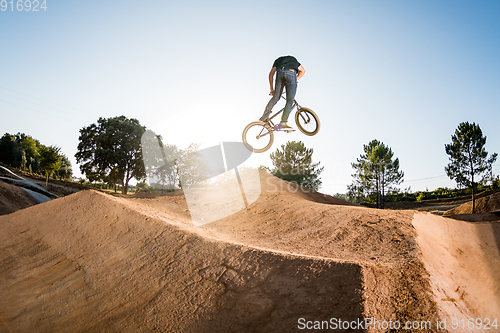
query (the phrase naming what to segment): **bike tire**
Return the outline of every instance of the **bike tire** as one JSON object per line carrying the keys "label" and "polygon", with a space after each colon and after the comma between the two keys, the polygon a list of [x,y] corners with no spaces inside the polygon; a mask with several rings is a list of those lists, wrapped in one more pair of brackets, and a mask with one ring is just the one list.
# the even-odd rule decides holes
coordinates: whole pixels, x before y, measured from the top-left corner
{"label": "bike tire", "polygon": [[300,108],[295,115],[295,121],[297,126],[301,132],[309,136],[316,135],[319,131],[320,127],[320,123],[319,118],[315,113],[315,112],[308,108]]}
{"label": "bike tire", "polygon": [[[242,140],[247,149],[255,153],[261,153],[267,151],[272,145],[274,141],[274,135],[273,131],[269,125],[264,122],[260,121],[256,121],[248,124],[244,129],[242,135]],[[264,139],[257,143],[261,143],[259,145],[255,143],[260,139],[259,136]],[[257,135],[254,141],[253,137],[257,132]]]}

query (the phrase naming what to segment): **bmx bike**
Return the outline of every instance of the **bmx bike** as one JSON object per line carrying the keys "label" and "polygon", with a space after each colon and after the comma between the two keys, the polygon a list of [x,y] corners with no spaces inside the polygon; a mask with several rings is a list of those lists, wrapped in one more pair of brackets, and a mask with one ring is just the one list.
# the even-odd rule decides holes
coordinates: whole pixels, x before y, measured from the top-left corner
{"label": "bmx bike", "polygon": [[[256,153],[261,153],[267,151],[272,145],[274,141],[274,132],[277,131],[291,132],[295,130],[280,130],[272,120],[274,118],[283,112],[284,108],[281,109],[265,121],[255,121],[248,124],[244,129],[242,135],[242,140],[247,149]],[[295,122],[300,131],[308,136],[312,136],[318,133],[320,126],[319,118],[311,109],[300,106],[295,99],[291,109],[292,112],[296,108],[295,118]],[[285,99],[282,95],[281,97]]]}

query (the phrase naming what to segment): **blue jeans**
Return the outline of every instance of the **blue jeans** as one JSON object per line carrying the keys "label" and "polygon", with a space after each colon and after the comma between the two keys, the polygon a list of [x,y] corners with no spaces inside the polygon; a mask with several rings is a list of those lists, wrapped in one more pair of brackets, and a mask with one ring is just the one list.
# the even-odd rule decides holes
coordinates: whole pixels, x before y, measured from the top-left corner
{"label": "blue jeans", "polygon": [[268,103],[265,110],[265,115],[269,115],[272,109],[281,97],[284,87],[286,87],[286,103],[282,117],[281,122],[287,122],[294,100],[296,92],[297,86],[297,73],[294,71],[286,69],[288,70],[279,70],[276,77],[274,95]]}

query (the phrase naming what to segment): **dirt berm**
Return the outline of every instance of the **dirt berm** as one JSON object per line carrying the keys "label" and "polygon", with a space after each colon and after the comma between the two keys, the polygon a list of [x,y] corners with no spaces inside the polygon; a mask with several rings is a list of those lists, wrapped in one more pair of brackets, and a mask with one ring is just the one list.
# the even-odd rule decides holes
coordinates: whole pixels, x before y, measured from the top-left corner
{"label": "dirt berm", "polygon": [[[421,241],[426,236],[412,225],[414,211],[383,211],[356,206],[334,198],[297,187],[261,172],[261,197],[247,208],[222,220],[199,227],[193,227],[183,193],[153,198],[124,199],[93,191],[84,191],[0,217],[0,332],[281,332],[308,331],[299,328],[301,322],[313,327],[316,322],[355,321],[373,318],[380,322],[392,320],[432,323],[431,330],[414,329],[405,332],[439,331],[435,324],[436,317],[450,315],[450,309],[440,310],[441,299],[425,267],[433,268],[432,245]],[[483,290],[478,286],[461,296],[468,311],[476,315],[485,315],[484,304],[467,303],[471,293]],[[423,222],[417,226],[431,235],[433,226],[427,223],[429,215],[423,215]],[[455,288],[453,277],[448,277],[449,284],[437,282],[439,288]],[[491,286],[495,286],[495,270],[485,270]],[[460,285],[476,278],[470,273],[457,280]],[[370,329],[336,329],[335,332],[374,331]],[[498,259],[498,252],[486,266]],[[492,296],[487,300],[497,302],[498,298]],[[332,331],[318,328],[315,332]],[[425,243],[425,251],[418,246]]]}
{"label": "dirt berm", "polygon": [[9,214],[21,209],[37,204],[37,201],[30,196],[25,190],[14,185],[9,184],[4,182],[0,180],[0,215]]}
{"label": "dirt berm", "polygon": [[[487,213],[495,211],[500,212],[500,192],[498,192],[488,196],[480,198],[475,200],[475,213]],[[444,213],[445,215],[468,214],[472,214],[472,201],[466,203],[454,208],[449,210]]]}

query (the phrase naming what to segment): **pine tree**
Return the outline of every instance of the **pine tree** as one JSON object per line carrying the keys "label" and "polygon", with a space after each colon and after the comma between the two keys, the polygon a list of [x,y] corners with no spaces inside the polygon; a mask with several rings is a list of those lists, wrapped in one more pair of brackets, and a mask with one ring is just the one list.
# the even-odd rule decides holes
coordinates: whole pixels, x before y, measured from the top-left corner
{"label": "pine tree", "polygon": [[290,141],[285,145],[281,145],[281,150],[278,148],[275,152],[270,155],[274,168],[271,170],[268,169],[273,175],[281,179],[292,182],[316,191],[320,188],[322,182],[319,176],[325,167],[319,167],[319,163],[313,163],[312,160],[313,149],[309,149],[301,142]]}
{"label": "pine tree", "polygon": [[450,163],[444,168],[449,178],[455,180],[458,185],[463,185],[470,188],[472,192],[472,200],[473,204],[472,213],[475,213],[475,194],[477,184],[482,182],[491,174],[492,164],[496,161],[497,153],[493,153],[488,159],[488,154],[484,147],[486,140],[486,136],[483,136],[482,132],[479,126],[474,123],[461,122],[452,137],[452,144],[445,144],[445,152],[449,155]]}
{"label": "pine tree", "polygon": [[354,199],[360,200],[370,196],[376,202],[377,208],[384,208],[385,195],[395,190],[394,185],[400,185],[404,177],[404,172],[399,170],[399,158],[393,159],[394,154],[390,148],[377,140],[372,140],[369,144],[363,146],[364,152],[356,162],[351,164],[357,172],[351,176],[355,179],[352,184],[348,186],[348,195],[351,200]]}

